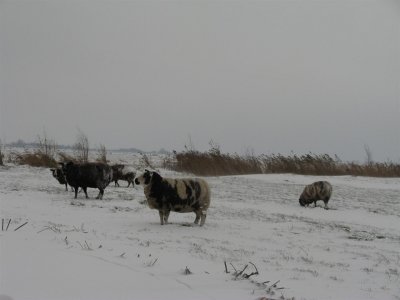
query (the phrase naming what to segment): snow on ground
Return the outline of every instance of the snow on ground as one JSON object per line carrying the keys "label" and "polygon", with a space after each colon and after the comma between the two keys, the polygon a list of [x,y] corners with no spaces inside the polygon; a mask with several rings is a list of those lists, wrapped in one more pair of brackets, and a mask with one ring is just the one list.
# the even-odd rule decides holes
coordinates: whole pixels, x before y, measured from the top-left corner
{"label": "snow on ground", "polygon": [[[106,190],[103,200],[94,200],[98,190],[88,189],[90,199],[86,200],[81,192],[74,201],[72,191],[67,191],[54,179],[48,169],[22,166],[0,167],[0,215],[5,223],[0,235],[0,300],[42,299],[260,299],[264,297],[271,299],[392,299],[400,299],[400,179],[386,179],[351,177],[302,176],[285,174],[214,177],[206,178],[212,190],[212,200],[205,226],[190,226],[196,215],[171,213],[169,225],[160,226],[158,212],[146,206],[142,187],[127,188],[124,181],[118,189],[111,184]],[[316,208],[301,208],[297,200],[304,186],[316,180],[329,180],[333,186],[333,195],[329,204],[330,210],[322,210],[323,202]],[[246,279],[239,277],[235,280],[233,266],[239,271],[249,264],[244,273],[249,274],[255,270],[250,261],[258,268],[259,274]],[[183,176],[162,169],[162,175]],[[224,260],[230,273],[225,273]],[[29,222],[16,231],[24,222]]]}

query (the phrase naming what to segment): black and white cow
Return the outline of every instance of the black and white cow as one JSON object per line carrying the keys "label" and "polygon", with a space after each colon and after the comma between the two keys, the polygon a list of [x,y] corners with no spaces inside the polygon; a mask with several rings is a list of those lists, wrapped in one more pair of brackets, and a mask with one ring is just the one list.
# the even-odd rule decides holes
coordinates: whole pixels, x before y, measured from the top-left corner
{"label": "black and white cow", "polygon": [[68,184],[74,188],[75,192],[75,198],[76,200],[79,187],[81,187],[85,194],[86,198],[89,198],[87,194],[87,188],[99,188],[99,193],[96,199],[102,199],[104,194],[104,190],[109,184],[112,180],[112,170],[110,166],[106,164],[102,163],[85,163],[79,164],[71,162],[65,163],[67,164],[62,163],[62,169],[65,175]]}
{"label": "black and white cow", "polygon": [[144,193],[147,199],[149,207],[159,211],[160,221],[161,225],[168,223],[168,218],[171,211],[183,213],[190,212],[194,212],[196,216],[194,223],[198,224],[200,220],[200,226],[204,225],[206,217],[207,210],[210,204],[210,190],[206,181],[202,179],[185,179],[163,178],[156,172],[146,171],[135,179],[135,183],[144,185]]}
{"label": "black and white cow", "polygon": [[312,203],[314,202],[314,206],[316,207],[316,202],[319,200],[323,200],[325,205],[325,209],[329,208],[328,207],[327,205],[330,198],[332,194],[332,187],[330,183],[326,181],[317,181],[305,187],[301,195],[300,194],[299,202],[301,206],[307,206]]}

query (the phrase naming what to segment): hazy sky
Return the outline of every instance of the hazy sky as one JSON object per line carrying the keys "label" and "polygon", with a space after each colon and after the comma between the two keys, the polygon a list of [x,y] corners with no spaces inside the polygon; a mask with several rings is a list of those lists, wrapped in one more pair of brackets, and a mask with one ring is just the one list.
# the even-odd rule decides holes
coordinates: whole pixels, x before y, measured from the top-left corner
{"label": "hazy sky", "polygon": [[392,160],[400,163],[400,1],[327,0],[315,1],[39,1],[0,1],[0,138],[7,143],[21,138],[31,142],[44,131],[62,145],[75,143],[79,127],[88,136],[91,146],[105,144],[107,148],[130,147],[152,150],[161,148],[181,150],[190,138],[197,150],[207,150],[211,139],[220,144],[222,151],[243,153],[250,149],[258,153],[321,153],[338,154],[342,159],[365,161],[364,144],[368,145],[375,160]]}

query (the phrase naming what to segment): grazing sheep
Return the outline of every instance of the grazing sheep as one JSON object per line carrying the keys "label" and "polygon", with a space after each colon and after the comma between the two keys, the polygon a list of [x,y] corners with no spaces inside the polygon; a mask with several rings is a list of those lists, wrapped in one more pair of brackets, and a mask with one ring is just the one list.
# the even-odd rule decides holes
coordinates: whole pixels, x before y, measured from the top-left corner
{"label": "grazing sheep", "polygon": [[181,179],[163,178],[156,172],[151,172],[147,170],[135,179],[135,183],[144,185],[144,193],[147,199],[149,207],[159,211],[160,221],[161,225],[168,223],[168,218],[171,211],[183,213],[190,212],[194,212],[196,216],[194,223],[198,224],[200,219],[200,226],[204,225],[206,217],[206,213],[210,203],[210,190],[206,181],[202,179]]}
{"label": "grazing sheep", "polygon": [[52,172],[53,177],[57,179],[60,184],[65,184],[65,190],[68,191],[68,186],[66,178],[64,173],[62,169],[62,168],[58,167],[60,168],[52,168],[50,169]]}
{"label": "grazing sheep", "polygon": [[330,183],[326,181],[317,181],[305,187],[301,195],[300,194],[299,202],[301,206],[307,206],[313,202],[316,208],[316,204],[317,200],[323,200],[325,205],[325,209],[329,209],[327,205],[332,193],[332,187]]}
{"label": "grazing sheep", "polygon": [[104,192],[104,190],[112,180],[112,171],[111,167],[106,164],[102,163],[86,163],[78,164],[71,162],[66,163],[68,164],[61,163],[63,172],[64,172],[67,182],[67,183],[75,189],[75,199],[77,198],[78,188],[81,186],[85,194],[86,198],[89,198],[87,194],[87,188],[99,188],[99,193],[96,199],[102,199]]}
{"label": "grazing sheep", "polygon": [[117,164],[119,165],[115,165],[111,166],[113,173],[113,180],[115,184],[115,186],[121,186],[118,184],[118,180],[123,180],[128,182],[128,187],[129,187],[131,183],[134,188],[134,181],[136,174],[136,173],[129,169],[129,168],[122,164]]}

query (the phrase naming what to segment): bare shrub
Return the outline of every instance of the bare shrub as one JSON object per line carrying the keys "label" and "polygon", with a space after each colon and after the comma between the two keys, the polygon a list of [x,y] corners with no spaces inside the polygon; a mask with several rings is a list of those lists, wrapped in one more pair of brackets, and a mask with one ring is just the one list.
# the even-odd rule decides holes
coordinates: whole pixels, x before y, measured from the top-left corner
{"label": "bare shrub", "polygon": [[77,161],[82,162],[88,162],[89,158],[89,141],[87,136],[80,130],[78,130],[78,133],[76,142],[73,147],[75,158]]}
{"label": "bare shrub", "polygon": [[42,155],[47,156],[53,158],[55,157],[57,150],[57,146],[56,142],[52,139],[48,138],[46,133],[44,131],[43,136],[38,135],[36,145],[37,143],[37,148],[36,153],[40,153]]}
{"label": "bare shrub", "polygon": [[153,169],[155,170],[154,166],[147,154],[143,153],[142,152],[141,157],[139,162],[140,168],[148,168]]}
{"label": "bare shrub", "polygon": [[97,159],[96,159],[98,162],[107,163],[107,151],[105,145],[101,144],[100,144],[97,155]]}

